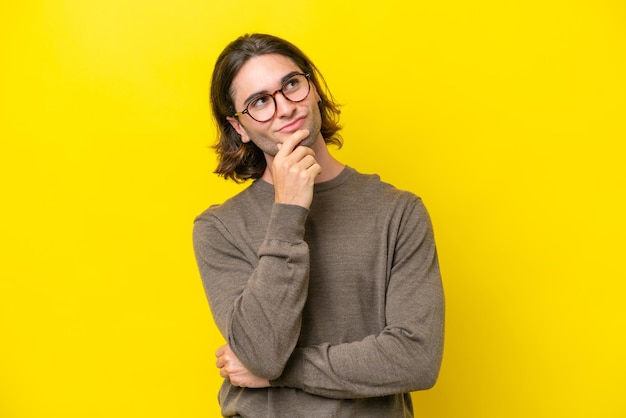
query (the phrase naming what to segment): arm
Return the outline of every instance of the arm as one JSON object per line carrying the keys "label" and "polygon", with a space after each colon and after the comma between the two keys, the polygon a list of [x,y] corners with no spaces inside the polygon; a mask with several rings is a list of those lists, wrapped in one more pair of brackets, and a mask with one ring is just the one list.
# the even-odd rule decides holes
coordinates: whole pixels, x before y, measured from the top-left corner
{"label": "arm", "polygon": [[302,311],[308,292],[309,260],[308,246],[304,240],[304,226],[312,198],[314,181],[321,169],[315,158],[312,149],[298,145],[309,131],[297,131],[278,146],[279,150],[273,159],[270,172],[274,183],[275,197],[264,238],[256,254],[250,248],[250,237],[234,233],[215,216],[205,216],[195,222],[194,229],[194,245],[197,261],[215,321],[228,343],[229,348],[252,374],[269,379],[279,377],[299,337]]}
{"label": "arm", "polygon": [[225,379],[229,379],[231,385],[238,387],[257,388],[262,388],[270,386],[269,380],[254,375],[243,365],[232,351],[228,345],[224,345],[216,350],[216,365],[220,372],[220,376]]}
{"label": "arm", "polygon": [[322,344],[315,346],[296,348],[281,377],[272,381],[271,385],[298,388],[310,393],[331,398],[351,398],[380,396],[429,388],[435,384],[441,362],[443,346],[444,300],[432,228],[427,212],[420,200],[406,207],[395,244],[395,249],[386,298],[386,325],[380,333],[368,336],[362,340],[338,345]]}
{"label": "arm", "polygon": [[212,216],[204,216],[195,221],[193,233],[194,248],[200,272],[215,322],[234,353],[255,375],[274,378],[280,375],[297,341],[300,330],[302,308],[306,300],[308,287],[309,259],[308,247],[303,239],[307,210],[299,206],[274,204],[272,209],[265,237],[256,255],[243,247],[220,220]]}

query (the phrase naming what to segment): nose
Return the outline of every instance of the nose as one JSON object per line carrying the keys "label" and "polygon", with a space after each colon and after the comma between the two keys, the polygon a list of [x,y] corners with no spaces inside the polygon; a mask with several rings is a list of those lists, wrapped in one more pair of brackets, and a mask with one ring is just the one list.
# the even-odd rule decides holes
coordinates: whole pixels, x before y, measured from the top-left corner
{"label": "nose", "polygon": [[295,107],[295,103],[289,100],[284,96],[282,92],[278,91],[273,96],[275,101],[276,109],[276,117],[287,117],[294,113]]}

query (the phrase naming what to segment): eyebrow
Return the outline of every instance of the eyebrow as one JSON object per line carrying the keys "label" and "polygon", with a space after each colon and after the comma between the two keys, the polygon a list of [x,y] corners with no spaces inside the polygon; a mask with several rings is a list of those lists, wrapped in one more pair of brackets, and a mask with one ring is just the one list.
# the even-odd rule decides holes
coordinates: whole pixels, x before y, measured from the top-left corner
{"label": "eyebrow", "polygon": [[[255,98],[263,95],[270,94],[268,90],[264,90],[253,93],[247,97],[243,103],[243,106],[246,106]],[[291,71],[291,72],[282,77],[280,83],[281,89],[283,85],[283,84],[294,76],[294,75],[301,74],[301,72],[297,71]]]}

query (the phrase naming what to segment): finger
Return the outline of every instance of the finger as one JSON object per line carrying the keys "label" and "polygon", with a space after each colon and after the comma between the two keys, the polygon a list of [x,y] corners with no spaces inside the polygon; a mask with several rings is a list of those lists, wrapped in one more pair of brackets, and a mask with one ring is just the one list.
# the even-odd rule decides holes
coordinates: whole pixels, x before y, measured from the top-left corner
{"label": "finger", "polygon": [[301,167],[307,169],[318,163],[314,156],[309,154],[309,155],[304,156],[300,161]]}
{"label": "finger", "polygon": [[297,145],[309,135],[309,131],[305,129],[296,131],[283,142],[281,147],[279,147],[279,153],[286,155],[290,154],[297,146]]}
{"label": "finger", "polygon": [[225,352],[228,345],[223,345],[216,350],[215,355],[217,357],[221,357]]}
{"label": "finger", "polygon": [[306,158],[314,158],[316,153],[310,148],[302,146],[297,146],[289,155],[285,155],[281,161],[289,166],[300,163]]}

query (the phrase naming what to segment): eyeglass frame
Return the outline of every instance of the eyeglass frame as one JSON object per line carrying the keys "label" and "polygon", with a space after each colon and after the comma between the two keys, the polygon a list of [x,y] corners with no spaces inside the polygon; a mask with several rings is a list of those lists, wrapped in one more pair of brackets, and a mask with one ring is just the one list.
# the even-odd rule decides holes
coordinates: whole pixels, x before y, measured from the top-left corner
{"label": "eyeglass frame", "polygon": [[[255,119],[249,112],[248,108],[254,101],[249,102],[245,109],[239,112],[234,113],[231,117],[238,117],[244,114],[246,114],[255,121],[261,123],[269,122],[271,120],[275,117],[278,107],[275,97],[276,94],[280,92],[283,97],[290,102],[295,103],[299,103],[307,99],[310,93],[311,89],[311,81],[310,79],[311,73],[293,73],[281,84],[281,88],[277,90],[272,93],[262,94],[254,97],[255,100],[261,97],[270,96],[274,103],[274,112],[270,118],[262,121]],[[285,89],[285,84],[292,80],[295,76],[304,76],[307,81],[308,90],[306,95],[302,99],[297,101],[289,99],[283,92],[284,87]]]}

